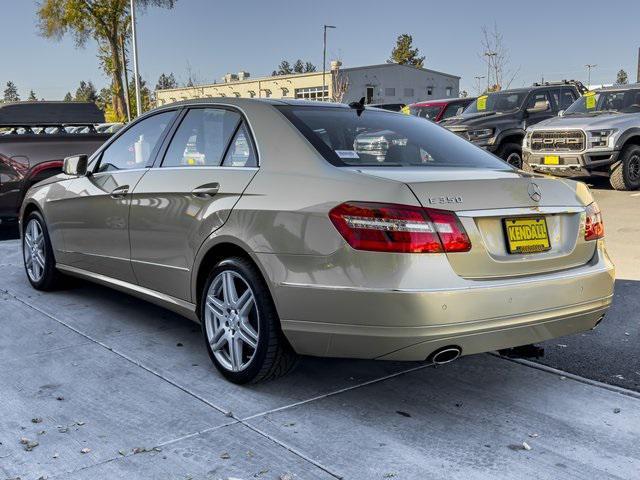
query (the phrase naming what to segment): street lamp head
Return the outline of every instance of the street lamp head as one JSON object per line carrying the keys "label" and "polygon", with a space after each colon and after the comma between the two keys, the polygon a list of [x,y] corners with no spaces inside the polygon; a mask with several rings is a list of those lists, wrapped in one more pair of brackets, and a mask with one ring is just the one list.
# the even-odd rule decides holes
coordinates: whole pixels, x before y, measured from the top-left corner
{"label": "street lamp head", "polygon": [[325,30],[326,29],[328,28],[332,28],[334,29],[338,27],[331,25],[324,25]]}

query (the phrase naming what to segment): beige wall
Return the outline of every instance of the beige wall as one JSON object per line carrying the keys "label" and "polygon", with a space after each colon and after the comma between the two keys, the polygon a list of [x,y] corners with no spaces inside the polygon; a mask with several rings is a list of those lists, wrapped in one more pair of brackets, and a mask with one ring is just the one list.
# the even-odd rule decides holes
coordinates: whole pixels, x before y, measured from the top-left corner
{"label": "beige wall", "polygon": [[[219,97],[272,98],[295,98],[295,88],[322,87],[322,71],[308,74],[301,74],[267,77],[223,83],[156,91],[158,106],[177,101],[196,98]],[[326,85],[329,90],[329,99],[331,95],[331,73],[327,72],[325,78]]]}

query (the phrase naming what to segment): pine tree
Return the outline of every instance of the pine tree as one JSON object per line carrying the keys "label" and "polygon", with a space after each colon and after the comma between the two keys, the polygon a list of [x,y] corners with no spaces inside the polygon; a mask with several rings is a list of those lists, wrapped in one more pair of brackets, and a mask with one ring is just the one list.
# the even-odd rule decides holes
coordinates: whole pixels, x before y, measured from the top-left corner
{"label": "pine tree", "polygon": [[621,85],[628,84],[628,75],[625,70],[621,69],[617,74],[617,76],[616,83]]}
{"label": "pine tree", "polygon": [[15,102],[20,101],[20,99],[16,85],[12,81],[8,81],[5,88],[4,92],[3,101],[6,102]]}
{"label": "pine tree", "polygon": [[30,101],[37,101],[37,98],[35,92],[32,90],[31,89],[27,100]]}
{"label": "pine tree", "polygon": [[97,98],[97,92],[95,87],[91,81],[86,82],[81,80],[79,87],[76,91],[74,101],[92,102],[96,102]]}
{"label": "pine tree", "polygon": [[73,98],[70,92],[67,92],[64,98],[65,103],[66,102],[70,102],[73,101]]}
{"label": "pine tree", "polygon": [[168,75],[162,73],[159,78],[156,85],[155,90],[160,90],[176,88],[178,87],[178,85],[173,72]]}
{"label": "pine tree", "polygon": [[403,65],[410,65],[419,68],[423,68],[425,57],[423,56],[419,56],[419,51],[417,48],[413,48],[412,42],[413,42],[412,36],[408,34],[402,34],[397,37],[396,45],[392,51],[390,61]]}

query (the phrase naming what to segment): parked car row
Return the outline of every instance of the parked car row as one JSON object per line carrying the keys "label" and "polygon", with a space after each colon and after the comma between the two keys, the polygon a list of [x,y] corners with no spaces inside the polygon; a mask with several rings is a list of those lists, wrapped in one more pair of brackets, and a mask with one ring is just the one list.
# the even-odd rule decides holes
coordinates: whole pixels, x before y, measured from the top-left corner
{"label": "parked car row", "polygon": [[[640,84],[616,86],[589,92],[579,81],[537,83],[530,87],[493,92],[471,99],[450,99],[417,103],[404,107],[404,112],[437,122],[454,133],[495,154],[516,168],[567,177],[607,176],[614,188],[620,190],[635,190],[640,188]],[[458,109],[466,104],[464,111]]]}

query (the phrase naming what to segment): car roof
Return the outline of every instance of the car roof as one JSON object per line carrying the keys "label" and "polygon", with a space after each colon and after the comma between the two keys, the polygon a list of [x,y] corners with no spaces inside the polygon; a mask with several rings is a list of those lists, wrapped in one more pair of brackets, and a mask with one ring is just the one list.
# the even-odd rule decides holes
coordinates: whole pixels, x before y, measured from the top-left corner
{"label": "car roof", "polygon": [[616,85],[595,89],[596,92],[605,91],[620,91],[633,90],[640,89],[640,83],[632,83],[634,84]]}
{"label": "car roof", "polygon": [[347,105],[342,103],[327,102],[284,98],[279,99],[265,98],[251,98],[229,97],[208,97],[206,98],[198,98],[179,101],[164,105],[161,107],[166,108],[180,106],[215,104],[224,104],[241,106],[254,104],[268,104],[276,106],[281,105],[308,106],[334,108],[351,108]]}
{"label": "car roof", "polygon": [[435,106],[446,105],[450,103],[470,101],[469,102],[475,101],[476,97],[464,97],[462,98],[452,98],[433,100],[429,100],[417,102],[410,105],[411,106],[418,106],[416,107],[425,106]]}

